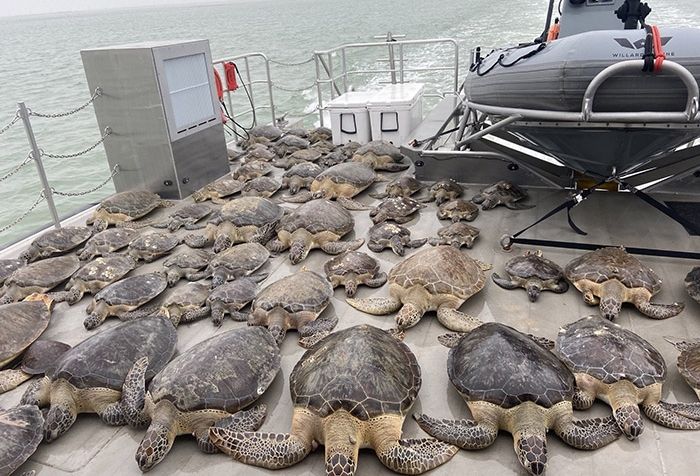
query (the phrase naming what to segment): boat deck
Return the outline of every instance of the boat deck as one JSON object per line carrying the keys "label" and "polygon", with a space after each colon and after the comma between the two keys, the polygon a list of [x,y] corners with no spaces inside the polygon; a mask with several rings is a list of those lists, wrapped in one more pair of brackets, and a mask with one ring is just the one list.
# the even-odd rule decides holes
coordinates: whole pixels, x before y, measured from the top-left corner
{"label": "boat deck", "polygon": [[[670,430],[645,419],[646,431],[636,442],[622,439],[594,453],[570,449],[551,432],[549,440],[549,474],[654,474],[675,475],[696,474],[700,465],[700,452],[693,451],[700,442],[700,433]],[[689,237],[682,227],[629,194],[598,193],[572,212],[577,224],[590,233],[588,237],[577,236],[570,230],[562,213],[529,231],[529,237],[574,240],[695,251],[700,250],[700,237]],[[16,474],[35,469],[39,475],[140,474],[133,455],[144,433],[127,427],[107,427],[94,415],[80,415],[71,430],[52,444],[42,444],[30,460]],[[671,401],[696,401],[696,397],[675,369],[676,351],[662,336],[700,336],[700,306],[687,296],[682,280],[693,264],[685,260],[645,257],[641,259],[659,273],[665,284],[657,298],[659,302],[685,301],[688,307],[681,315],[664,321],[653,321],[626,305],[617,322],[647,339],[664,355],[669,369],[663,397]],[[535,304],[529,302],[523,290],[506,291],[489,281],[484,290],[466,302],[461,310],[483,320],[506,323],[528,333],[554,338],[561,325],[598,311],[586,305],[575,288],[562,295],[545,292]],[[423,373],[423,384],[413,410],[441,418],[464,418],[468,409],[446,377],[447,349],[439,345],[435,337],[447,331],[428,313],[416,327],[407,331],[405,341],[415,353]],[[520,229],[565,199],[565,191],[531,190],[532,210],[512,211],[502,207],[481,213],[473,224],[482,230],[474,248],[463,252],[493,265],[499,273],[506,260],[523,250],[517,247],[510,254],[502,251],[497,241],[502,234]],[[167,457],[151,471],[154,475],[215,474],[244,475],[273,474],[269,471],[243,465],[222,454],[206,455],[199,452],[193,438],[179,437]],[[473,474],[525,474],[514,453],[510,434],[502,433],[492,447],[479,451],[460,451],[451,461],[433,471],[432,475]],[[261,431],[286,433],[290,427],[292,406],[288,386],[290,372],[305,350],[297,345],[297,333],[290,332],[282,345],[282,370],[260,401],[268,406],[268,415]],[[76,344],[90,335],[82,326],[89,295],[76,305],[57,304],[51,324],[43,337]],[[344,301],[344,291],[339,288],[326,312],[339,316],[338,329],[364,323],[384,328],[392,328],[394,316],[370,316],[350,308]],[[195,344],[214,335],[245,324],[226,320],[221,328],[215,328],[209,319],[179,326],[178,352],[183,352]],[[265,285],[304,266],[320,271],[328,256],[315,249],[303,263],[293,267],[285,255],[273,258],[262,270],[270,273]],[[435,215],[435,204],[430,204],[417,218],[407,224],[414,238],[434,236],[440,224]],[[325,474],[322,447],[299,464],[277,474]],[[361,452],[357,475],[391,474],[368,449]],[[562,265],[583,252],[548,248],[545,255]],[[355,237],[364,237],[371,224],[367,211],[351,212],[356,219]],[[0,406],[5,407],[18,403],[27,385],[0,396]],[[376,255],[386,272],[402,259],[388,250]],[[605,404],[597,403],[589,412],[576,412],[579,418],[602,416],[611,412]],[[411,438],[426,436],[412,419],[407,417],[403,436]],[[386,286],[376,290],[361,286],[357,297],[385,294]],[[1,253],[1,258],[17,256],[27,243],[17,244]],[[140,267],[132,273],[142,274],[160,266],[160,261]],[[85,212],[68,220],[67,225],[85,221]],[[367,204],[374,202],[365,192],[356,198]],[[466,194],[471,197],[480,187],[470,185]],[[116,325],[119,321],[111,317],[102,328]],[[173,209],[160,209],[156,215],[165,216]],[[380,182],[368,190],[384,188]]]}

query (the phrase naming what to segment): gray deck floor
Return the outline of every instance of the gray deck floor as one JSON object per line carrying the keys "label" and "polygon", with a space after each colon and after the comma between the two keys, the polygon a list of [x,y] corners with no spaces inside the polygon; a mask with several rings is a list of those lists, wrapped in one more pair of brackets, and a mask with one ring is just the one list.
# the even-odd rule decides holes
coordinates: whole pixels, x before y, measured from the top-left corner
{"label": "gray deck floor", "polygon": [[[549,440],[549,474],[589,474],[684,475],[697,474],[700,467],[700,433],[669,430],[646,420],[646,431],[636,442],[621,440],[593,453],[569,449],[551,432]],[[564,215],[555,217],[530,232],[527,236],[700,251],[700,239],[689,237],[681,227],[632,196],[600,192],[573,212],[576,223],[591,234],[586,238],[577,236],[568,228]],[[34,456],[18,472],[36,468],[38,475],[65,474],[97,475],[106,474],[140,474],[133,455],[144,433],[126,427],[116,428],[104,426],[95,415],[81,415],[70,431],[52,444],[42,444]],[[682,280],[693,263],[681,260],[643,257],[664,279],[665,285],[656,299],[660,302],[685,301],[688,307],[680,316],[664,321],[652,321],[629,307],[625,307],[617,322],[649,340],[663,354],[669,367],[663,396],[670,401],[695,401],[696,397],[680,376],[675,366],[676,350],[662,339],[664,335],[700,336],[700,306],[687,297]],[[488,280],[486,289],[465,303],[461,310],[487,321],[503,322],[526,332],[554,338],[560,326],[598,311],[585,305],[579,293],[573,288],[563,295],[544,293],[536,304],[530,304],[523,290],[505,291]],[[430,313],[406,333],[406,342],[416,354],[423,371],[423,384],[413,410],[444,418],[460,418],[467,415],[466,406],[448,381],[445,367],[447,350],[437,343],[436,337],[446,331]],[[512,232],[531,222],[565,198],[564,192],[539,190],[531,192],[531,201],[538,206],[532,210],[514,211],[503,208],[483,212],[473,224],[483,231],[469,255],[494,265],[494,270],[501,270],[505,261],[523,250],[516,248],[510,255],[499,248],[498,239],[505,232]],[[240,464],[223,455],[204,455],[198,451],[193,438],[179,437],[165,460],[152,470],[152,474],[225,474],[238,475],[269,474],[273,472]],[[462,474],[524,474],[513,451],[511,435],[503,432],[492,447],[479,451],[461,451],[449,462],[431,473],[435,475]],[[290,372],[304,351],[297,343],[297,335],[292,331],[282,346],[282,370],[261,401],[267,404],[269,414],[261,430],[271,432],[285,432],[289,430],[292,407],[287,383]],[[82,326],[89,297],[85,297],[77,306],[61,304],[56,307],[51,325],[43,336],[75,344],[90,335]],[[338,329],[362,323],[391,328],[394,316],[375,317],[353,310],[345,303],[342,289],[338,289],[326,313],[336,313],[340,319]],[[208,319],[179,327],[178,351],[182,352],[201,340],[244,324],[228,320],[217,330]],[[319,271],[328,256],[316,249],[302,265],[291,266],[286,256],[276,257],[263,269],[270,272],[269,283],[303,266]],[[431,204],[409,226],[415,238],[433,236],[440,224],[435,215],[435,206]],[[299,464],[281,474],[324,474],[323,452],[320,448]],[[358,475],[389,474],[370,450],[363,450],[359,462]],[[371,222],[366,211],[354,212],[357,237],[365,237]],[[563,265],[582,252],[548,249],[545,255]],[[27,384],[0,397],[0,406],[7,407],[17,403]],[[376,255],[386,272],[401,259],[388,250]],[[404,426],[405,437],[426,436],[409,417]],[[591,411],[576,414],[582,418],[607,414],[609,407],[597,403]],[[377,290],[361,287],[358,297],[386,294],[386,286]],[[7,257],[18,254],[23,246],[15,246],[0,256]],[[146,272],[159,265],[155,263],[137,269],[135,273]],[[358,198],[368,204],[373,200],[364,193]],[[119,320],[109,319],[102,328],[115,325]],[[164,216],[172,210],[159,210],[159,214]],[[468,197],[478,190],[471,186]]]}

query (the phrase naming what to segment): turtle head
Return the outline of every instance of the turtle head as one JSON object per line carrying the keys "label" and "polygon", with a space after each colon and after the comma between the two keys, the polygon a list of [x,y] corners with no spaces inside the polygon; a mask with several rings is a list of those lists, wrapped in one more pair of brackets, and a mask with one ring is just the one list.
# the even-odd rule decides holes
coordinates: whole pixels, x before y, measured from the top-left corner
{"label": "turtle head", "polygon": [[53,308],[54,300],[50,295],[39,293],[33,293],[24,299],[24,301],[42,301],[50,312]]}
{"label": "turtle head", "polygon": [[166,279],[169,287],[172,287],[176,285],[179,281],[181,277],[180,273],[175,269],[171,268],[167,270],[166,275]]}
{"label": "turtle head", "polygon": [[225,270],[221,268],[219,268],[213,273],[212,280],[212,286],[210,287],[214,288],[218,287],[226,283],[227,279],[227,274]]}
{"label": "turtle head", "polygon": [[105,220],[101,218],[95,218],[93,222],[92,221],[93,234],[100,232],[108,228],[108,222]]}
{"label": "turtle head", "polygon": [[531,429],[518,432],[514,436],[514,447],[519,460],[522,466],[532,475],[539,475],[544,473],[547,465],[547,456],[546,437],[544,432],[536,431]]}
{"label": "turtle head", "polygon": [[600,298],[600,302],[599,305],[601,313],[605,318],[612,321],[618,316],[621,310],[622,304],[622,300],[618,297],[614,295],[607,295]]}
{"label": "turtle head", "polygon": [[332,415],[327,418],[324,423],[324,428],[326,436],[325,447],[326,469],[326,474],[330,475],[345,476],[350,476],[355,474],[356,466],[359,453],[359,446],[356,428],[351,416],[347,413],[339,412]]}
{"label": "turtle head", "polygon": [[542,287],[540,282],[536,280],[530,279],[527,283],[526,289],[528,297],[531,302],[536,302],[542,290]]}
{"label": "turtle head", "polygon": [[68,430],[76,420],[77,416],[77,406],[71,385],[63,381],[51,386],[51,406],[45,418],[44,429],[44,440],[49,443],[55,440]]}
{"label": "turtle head", "polygon": [[148,429],[135,454],[135,459],[141,471],[146,472],[150,470],[162,460],[167,454],[171,448],[176,436],[175,425],[177,416],[177,412],[175,408],[169,401],[159,402],[155,409],[151,424]]}
{"label": "turtle head", "polygon": [[39,249],[33,245],[30,245],[28,249],[23,252],[19,255],[18,259],[27,263],[34,261],[38,257],[39,253]]}

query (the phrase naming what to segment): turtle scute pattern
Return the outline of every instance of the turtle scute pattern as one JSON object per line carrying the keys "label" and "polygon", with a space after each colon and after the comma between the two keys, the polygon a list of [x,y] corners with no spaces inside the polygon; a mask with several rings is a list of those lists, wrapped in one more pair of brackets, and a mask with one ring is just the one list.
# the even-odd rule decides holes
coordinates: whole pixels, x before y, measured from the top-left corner
{"label": "turtle scute pattern", "polygon": [[658,275],[650,268],[641,263],[637,258],[626,252],[624,248],[610,247],[596,250],[573,260],[567,265],[565,270],[567,278],[573,281],[586,279],[599,284],[615,278],[628,288],[644,288],[655,294],[660,291],[662,282]]}
{"label": "turtle scute pattern", "polygon": [[302,205],[289,215],[281,220],[280,227],[290,232],[302,228],[313,234],[328,230],[332,231],[341,236],[350,232],[354,227],[354,220],[348,211],[334,203],[324,199],[318,199]]}
{"label": "turtle scute pattern", "polygon": [[253,303],[253,307],[268,311],[277,306],[282,306],[286,312],[293,313],[307,311],[318,312],[325,308],[333,292],[330,282],[325,278],[312,271],[301,271],[292,275],[287,276],[269,285],[261,291]]}

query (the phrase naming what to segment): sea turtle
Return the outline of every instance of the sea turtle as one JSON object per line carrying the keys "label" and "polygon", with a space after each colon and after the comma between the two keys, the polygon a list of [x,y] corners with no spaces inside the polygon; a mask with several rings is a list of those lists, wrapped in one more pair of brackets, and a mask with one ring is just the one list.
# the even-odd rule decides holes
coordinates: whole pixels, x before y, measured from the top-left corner
{"label": "sea turtle", "polygon": [[[194,273],[190,276],[191,280],[197,280],[212,277],[212,287],[218,287],[226,282],[250,275],[256,271],[266,263],[270,257],[270,253],[265,246],[255,242],[238,244],[215,255],[208,264],[206,269],[198,273]],[[259,273],[262,279],[268,275]]]}
{"label": "sea turtle", "polygon": [[241,196],[257,196],[267,198],[269,198],[277,192],[281,188],[281,184],[276,180],[270,177],[265,176],[259,177],[249,181],[244,185],[241,191]]}
{"label": "sea turtle", "polygon": [[142,260],[147,262],[151,262],[170,253],[173,249],[181,243],[182,239],[169,233],[159,232],[155,232],[140,235],[129,244],[128,250],[128,254],[136,260]]}
{"label": "sea turtle", "polygon": [[242,165],[231,173],[232,178],[244,183],[253,179],[269,174],[273,169],[269,163],[262,161],[252,161]]}
{"label": "sea turtle", "polygon": [[321,157],[317,163],[322,166],[328,168],[338,164],[343,163],[349,160],[349,156],[348,158],[341,149],[336,149]]}
{"label": "sea turtle", "polygon": [[324,141],[328,141],[332,140],[332,130],[326,127],[317,127],[309,132],[308,137],[309,140],[312,144],[317,142]]}
{"label": "sea turtle", "polygon": [[428,197],[423,199],[422,201],[426,202],[435,200],[438,206],[445,202],[459,198],[462,194],[464,190],[463,187],[451,178],[446,178],[437,181],[428,189]]}
{"label": "sea turtle", "polygon": [[4,284],[5,280],[16,270],[20,268],[25,265],[25,261],[18,259],[0,259],[0,285]]}
{"label": "sea turtle", "polygon": [[308,138],[309,132],[308,130],[301,127],[296,127],[294,128],[288,129],[284,131],[284,134],[289,135],[293,135],[306,139]]}
{"label": "sea turtle", "polygon": [[348,160],[352,158],[355,154],[358,149],[362,147],[362,144],[354,141],[350,141],[340,146],[339,150],[342,152]]}
{"label": "sea turtle", "polygon": [[144,356],[148,356],[148,367],[145,378],[149,380],[164,367],[174,354],[177,340],[176,330],[169,320],[157,317],[124,323],[92,335],[63,354],[44,378],[33,382],[23,394],[21,404],[32,404],[41,407],[49,406],[44,427],[44,440],[51,443],[68,430],[75,421],[79,413],[97,413],[104,423],[116,426],[126,424],[127,402],[122,396],[122,390],[129,371],[137,360]]}
{"label": "sea turtle", "polygon": [[508,326],[498,323],[485,323],[463,336],[442,337],[441,342],[451,347],[447,362],[448,378],[470,408],[473,420],[458,420],[438,419],[419,414],[413,415],[420,427],[429,434],[441,440],[469,450],[483,449],[494,443],[500,429],[513,434],[515,451],[521,464],[530,474],[539,475],[545,471],[547,463],[546,434],[551,429],[568,445],[579,449],[594,450],[615,441],[621,434],[612,416],[583,420],[573,419],[572,399],[575,391],[574,376],[562,362],[528,336]]}
{"label": "sea turtle", "polygon": [[405,329],[416,325],[425,312],[436,310],[439,322],[448,329],[460,332],[471,330],[478,320],[457,310],[467,299],[478,292],[484,287],[486,280],[484,272],[485,265],[460,252],[457,248],[450,246],[438,246],[418,251],[392,268],[389,274],[389,297],[376,297],[360,299],[347,299],[348,304],[361,311],[376,315],[383,315],[398,311],[396,318],[397,329],[393,332],[401,337]]}
{"label": "sea turtle", "polygon": [[286,468],[300,462],[320,443],[325,446],[325,474],[343,476],[355,474],[360,448],[373,448],[382,463],[391,470],[405,474],[419,474],[434,468],[449,460],[457,451],[456,447],[431,439],[401,439],[401,431],[405,417],[415,400],[421,385],[421,371],[415,356],[407,346],[380,329],[365,324],[335,332],[308,350],[294,368],[290,376],[290,389],[294,408],[291,431],[287,434],[239,432],[229,428],[210,428],[210,438],[217,447],[240,462],[272,469]]}
{"label": "sea turtle", "polygon": [[697,302],[700,303],[700,267],[694,267],[686,276],[684,282],[687,291],[690,297]]}
{"label": "sea turtle", "polygon": [[472,198],[472,201],[477,204],[481,204],[482,210],[487,210],[492,209],[499,205],[503,205],[512,210],[521,210],[531,208],[535,206],[522,203],[528,196],[526,192],[515,184],[508,181],[499,181],[483,190]]}
{"label": "sea turtle", "polygon": [[66,291],[61,293],[54,293],[54,297],[58,303],[65,300],[70,306],[80,301],[85,293],[95,294],[107,286],[122,278],[136,267],[136,261],[131,257],[127,255],[114,254],[106,256],[99,257],[87,263],[74,274],[66,285]]}
{"label": "sea turtle", "polygon": [[217,327],[221,325],[226,314],[229,314],[233,320],[246,322],[249,318],[251,314],[240,312],[247,304],[251,303],[257,294],[258,290],[258,285],[254,277],[244,277],[217,287],[211,293],[207,301],[211,310],[212,321]]}
{"label": "sea turtle", "polygon": [[175,286],[179,280],[183,277],[189,281],[194,281],[201,279],[196,274],[209,265],[210,262],[215,255],[204,250],[196,249],[189,249],[170,256],[164,262],[165,272],[169,287]]}
{"label": "sea turtle", "polygon": [[244,147],[248,148],[258,143],[266,144],[278,140],[283,134],[283,130],[271,125],[261,125],[253,127],[247,131],[248,138],[242,142]]}
{"label": "sea turtle", "polygon": [[280,369],[281,356],[278,347],[270,334],[265,329],[244,327],[217,335],[197,344],[178,356],[153,378],[146,392],[144,373],[149,358],[141,359],[134,365],[124,389],[125,399],[130,402],[129,423],[140,428],[144,421],[150,424],[135,456],[141,471],[149,471],[166,456],[178,435],[189,434],[195,436],[200,450],[206,453],[215,453],[217,449],[209,439],[209,427],[224,428],[239,432],[257,430],[265,419],[266,405],[261,405],[245,410],[263,394],[275,378]]}
{"label": "sea turtle", "polygon": [[337,149],[337,146],[328,140],[321,140],[311,144],[310,149],[318,151],[323,155],[326,155],[333,151]]}
{"label": "sea turtle", "polygon": [[155,272],[124,278],[111,284],[98,292],[86,309],[88,316],[84,321],[84,326],[87,330],[91,330],[101,325],[108,316],[116,316],[123,320],[131,320],[130,313],[159,295],[167,288],[167,281],[163,273]]}
{"label": "sea turtle", "polygon": [[333,288],[327,279],[312,271],[304,269],[272,283],[261,290],[253,302],[251,314],[247,325],[265,326],[272,334],[278,344],[282,343],[288,329],[298,329],[300,337],[299,344],[303,347],[309,347],[322,338],[329,334],[338,322],[336,315],[327,316],[317,319],[328,305],[333,294]]}
{"label": "sea turtle", "polygon": [[288,169],[293,166],[309,162],[314,162],[321,158],[323,154],[318,150],[314,148],[310,148],[308,149],[301,149],[296,151],[291,154],[284,157],[274,159],[272,162],[273,165],[280,168]]}
{"label": "sea turtle", "polygon": [[185,206],[177,210],[165,220],[161,222],[152,224],[151,226],[157,228],[168,228],[172,233],[183,227],[187,230],[191,230],[201,228],[197,223],[211,214],[212,210],[210,206],[203,203],[193,203]]}
{"label": "sea turtle", "polygon": [[[680,353],[677,359],[677,367],[680,373],[691,387],[700,399],[700,339],[686,338],[676,338],[666,336],[665,338],[669,343],[673,344]],[[694,419],[700,419],[696,411]]]}
{"label": "sea turtle", "polygon": [[381,202],[371,210],[369,214],[374,224],[389,220],[401,224],[411,221],[414,217],[412,215],[421,209],[426,207],[425,205],[409,197],[395,197],[387,198]]}
{"label": "sea turtle", "polygon": [[585,302],[590,305],[599,304],[602,315],[611,320],[617,317],[624,302],[630,302],[642,313],[654,319],[665,319],[679,314],[685,307],[683,303],[663,304],[651,303],[650,299],[661,290],[662,281],[654,271],[640,262],[637,258],[629,254],[621,247],[607,247],[590,252],[571,261],[565,268],[565,276],[583,295]]}
{"label": "sea turtle", "polygon": [[310,145],[309,141],[305,139],[292,135],[286,135],[275,142],[271,147],[280,158],[303,149],[308,149]]}
{"label": "sea turtle", "polygon": [[28,248],[20,255],[19,259],[29,262],[66,253],[76,248],[88,240],[92,235],[92,229],[84,226],[69,226],[61,228],[53,229],[44,233],[33,241]]}
{"label": "sea turtle", "polygon": [[115,225],[136,220],[146,215],[158,207],[168,207],[174,204],[169,201],[161,199],[157,194],[143,190],[136,190],[117,193],[103,200],[92,215],[86,222],[87,225],[91,225],[96,232],[102,231],[110,225]]}
{"label": "sea turtle", "polygon": [[224,199],[240,192],[243,186],[242,182],[233,178],[229,174],[227,176],[208,184],[201,189],[193,193],[192,197],[195,202],[200,202],[210,200],[216,204],[224,204],[228,202]]}
{"label": "sea turtle", "polygon": [[185,237],[185,243],[192,248],[200,248],[214,244],[213,250],[217,253],[226,249],[236,243],[245,242],[259,242],[266,243],[273,234],[275,227],[284,214],[284,209],[269,199],[251,196],[238,198],[227,202],[209,223],[202,234],[192,234]]}
{"label": "sea turtle", "polygon": [[431,245],[435,246],[440,245],[451,245],[457,248],[459,248],[463,246],[470,249],[473,247],[474,241],[478,238],[480,231],[479,229],[460,221],[451,224],[437,230],[438,237],[431,238],[429,241]]}
{"label": "sea turtle", "polygon": [[375,170],[383,170],[391,172],[396,172],[405,170],[409,167],[409,163],[402,163],[404,156],[397,147],[383,140],[376,140],[368,143],[358,148],[351,160],[355,162],[363,163],[371,167]]}
{"label": "sea turtle", "polygon": [[354,220],[351,214],[341,206],[325,199],[319,199],[305,203],[281,220],[277,229],[277,238],[271,240],[267,245],[270,250],[278,253],[289,249],[289,257],[292,264],[296,264],[305,259],[311,249],[320,248],[325,252],[331,254],[338,254],[348,250],[354,250],[360,247],[364,243],[363,239],[354,240],[349,242],[338,241],[354,229]]}
{"label": "sea turtle", "polygon": [[137,230],[121,228],[110,228],[102,231],[92,236],[87,242],[85,246],[79,253],[79,259],[84,261],[91,260],[96,257],[118,251],[127,247],[129,243],[135,239],[139,233]]}
{"label": "sea turtle", "polygon": [[384,192],[380,193],[370,193],[369,195],[374,198],[381,199],[389,197],[409,197],[419,191],[423,188],[423,184],[414,177],[410,175],[403,175],[393,180],[386,185]]}
{"label": "sea turtle", "polygon": [[380,272],[380,267],[377,260],[362,252],[354,251],[349,251],[332,258],[324,264],[324,269],[326,276],[329,280],[334,288],[342,285],[345,289],[346,297],[352,298],[356,293],[358,285],[363,284],[373,288],[379,287],[385,284],[387,280],[387,276],[385,272]]}
{"label": "sea turtle", "polygon": [[505,273],[509,279],[501,278],[495,271],[491,277],[496,284],[505,289],[515,289],[519,287],[526,289],[530,302],[535,302],[543,290],[549,290],[559,294],[567,291],[569,287],[561,267],[552,261],[543,257],[542,252],[538,250],[533,252],[529,252],[511,259],[505,264]]}
{"label": "sea turtle", "polygon": [[[650,343],[634,333],[597,315],[584,318],[563,327],[557,335],[555,353],[575,375],[577,391],[573,399],[574,409],[585,410],[592,406],[597,397],[611,406],[618,425],[628,439],[633,440],[642,434],[644,426],[640,411],[640,407],[651,420],[669,428],[689,430],[700,430],[700,407],[700,403],[690,404],[672,404],[661,401],[663,384],[666,374],[666,365],[662,356]],[[674,407],[684,407],[696,407],[696,418],[688,418],[674,411]]]}
{"label": "sea turtle", "polygon": [[21,300],[33,293],[45,293],[67,280],[80,268],[81,264],[78,258],[72,255],[67,255],[41,260],[20,268],[15,271],[6,279],[1,293],[0,304],[4,304]]}
{"label": "sea turtle", "polygon": [[258,146],[249,148],[245,154],[244,163],[255,161],[269,162],[276,158],[278,155],[267,147],[261,144],[255,144]]}
{"label": "sea turtle", "polygon": [[51,369],[55,363],[71,346],[62,342],[50,340],[36,340],[23,352],[21,362],[14,368],[0,371],[0,394],[18,387],[17,386],[35,376],[43,375]]}
{"label": "sea turtle", "polygon": [[314,163],[304,162],[293,166],[282,175],[282,188],[289,188],[289,193],[293,195],[299,192],[300,189],[304,188],[309,189],[314,180],[323,170],[320,166]]}
{"label": "sea turtle", "polygon": [[142,311],[143,315],[139,315],[139,311],[136,311],[132,314],[137,318],[155,315],[169,319],[176,328],[181,323],[188,323],[202,318],[209,314],[210,309],[207,301],[210,291],[210,287],[208,284],[199,282],[192,282],[174,289],[165,297],[159,309],[154,312],[153,310],[146,310]]}
{"label": "sea turtle", "polygon": [[414,248],[418,248],[426,244],[427,238],[415,240],[411,240],[411,232],[407,228],[392,222],[381,222],[371,227],[368,233],[368,248],[374,252],[380,252],[386,248],[391,248],[394,253],[399,256],[404,256],[406,247]]}
{"label": "sea turtle", "polygon": [[0,474],[5,475],[11,474],[34,454],[42,440],[44,420],[41,410],[33,405],[20,405],[6,410],[0,409]]}
{"label": "sea turtle", "polygon": [[471,222],[477,218],[480,209],[473,203],[469,201],[461,199],[454,199],[444,202],[439,205],[436,213],[439,220],[440,219],[449,219],[455,222],[462,220]]}

